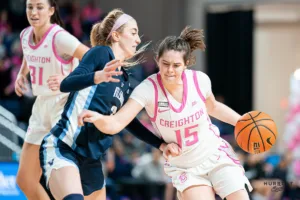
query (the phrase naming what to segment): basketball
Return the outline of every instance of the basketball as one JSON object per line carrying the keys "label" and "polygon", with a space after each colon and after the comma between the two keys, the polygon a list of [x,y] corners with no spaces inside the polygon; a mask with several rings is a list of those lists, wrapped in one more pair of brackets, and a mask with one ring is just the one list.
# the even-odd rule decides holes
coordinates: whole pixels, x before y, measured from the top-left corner
{"label": "basketball", "polygon": [[252,111],[243,115],[238,121],[234,129],[235,139],[238,145],[245,151],[252,154],[256,154],[261,153],[267,151],[272,148],[276,141],[277,135],[277,130],[276,125],[272,118],[267,114],[263,112],[257,111]]}

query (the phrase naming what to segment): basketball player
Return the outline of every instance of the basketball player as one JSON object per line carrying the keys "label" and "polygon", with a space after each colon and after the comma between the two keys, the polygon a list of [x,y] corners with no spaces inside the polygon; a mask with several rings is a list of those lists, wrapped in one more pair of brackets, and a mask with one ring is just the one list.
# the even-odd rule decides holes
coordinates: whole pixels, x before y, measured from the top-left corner
{"label": "basketball player", "polygon": [[[136,47],[141,42],[138,33],[138,27],[135,19],[120,10],[116,9],[108,14],[103,21],[94,25],[91,32],[91,40],[93,48],[86,53],[79,65],[61,84],[60,91],[67,92],[71,92],[65,106],[61,119],[51,131],[44,139],[40,151],[40,155],[41,165],[49,187],[55,199],[72,200],[78,200],[89,199],[106,199],[105,183],[100,159],[112,144],[112,136],[102,133],[92,124],[86,124],[86,126],[78,127],[77,118],[83,109],[90,109],[105,114],[114,114],[127,100],[131,92],[129,77],[127,73],[122,66],[122,61],[130,58],[136,54]],[[135,120],[127,126],[130,132],[151,145],[162,150],[165,144],[162,144],[162,140],[157,137],[140,124],[138,120]],[[100,72],[112,69],[116,69],[115,74],[111,74],[104,76]]]}
{"label": "basketball player", "polygon": [[32,114],[29,121],[29,127],[25,136],[25,140],[21,155],[17,179],[17,183],[29,200],[36,200],[40,199],[45,200],[49,199],[45,191],[39,183],[42,171],[40,167],[39,158],[39,149],[43,138],[51,129],[58,120],[63,110],[63,107],[67,99],[68,94],[64,94],[59,91],[60,81],[67,75],[78,65],[78,60],[87,52],[88,48],[82,44],[73,36],[68,33],[61,27],[62,23],[58,11],[58,6],[56,0],[26,0],[26,8],[27,18],[30,25],[21,32],[20,38],[24,56],[22,65],[15,83],[15,91],[18,96],[22,96],[28,87],[26,76],[30,72],[33,94],[37,97],[34,105],[32,109]]}
{"label": "basketball player", "polygon": [[[116,134],[125,126],[145,107],[148,114],[149,115],[158,135],[165,141],[169,143],[173,142],[178,144],[181,148],[182,153],[176,157],[170,158],[164,167],[167,175],[171,177],[173,185],[179,192],[179,197],[185,200],[208,200],[215,199],[215,193],[219,195],[222,199],[233,200],[249,199],[246,189],[253,190],[248,180],[244,175],[244,171],[229,144],[220,138],[218,128],[211,123],[209,116],[210,115],[234,126],[241,116],[225,105],[216,101],[211,89],[211,83],[209,77],[202,72],[187,69],[187,66],[195,64],[195,58],[191,53],[197,49],[205,50],[205,45],[203,39],[202,31],[189,28],[185,28],[179,37],[171,36],[167,37],[160,43],[158,47],[156,60],[159,68],[159,73],[152,75],[135,88],[128,101],[114,116],[107,116],[88,110],[84,111],[78,118],[78,123],[82,125],[83,121],[93,123],[99,130],[108,134]],[[110,126],[113,122],[114,126]]]}

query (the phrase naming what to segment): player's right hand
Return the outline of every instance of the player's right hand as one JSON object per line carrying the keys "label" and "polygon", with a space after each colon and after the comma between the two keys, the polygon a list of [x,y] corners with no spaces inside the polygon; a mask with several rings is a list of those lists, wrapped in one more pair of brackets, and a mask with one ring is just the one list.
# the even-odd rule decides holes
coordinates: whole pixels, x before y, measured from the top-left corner
{"label": "player's right hand", "polygon": [[168,143],[170,144],[166,144],[168,145],[164,148],[163,155],[164,156],[166,160],[168,160],[173,157],[179,156],[181,153],[181,149],[178,144],[174,143]]}
{"label": "player's right hand", "polygon": [[95,84],[99,84],[103,82],[119,82],[119,79],[113,78],[113,76],[117,76],[122,75],[123,72],[121,71],[116,71],[117,68],[122,66],[124,64],[119,60],[115,59],[107,63],[103,69],[104,70],[98,71],[96,72],[94,76],[94,82]]}
{"label": "player's right hand", "polygon": [[18,75],[16,80],[15,83],[15,90],[16,94],[20,97],[27,91],[26,84],[28,84],[28,82],[25,76],[23,75]]}
{"label": "player's right hand", "polygon": [[78,117],[78,124],[79,126],[83,126],[84,124],[84,122],[93,123],[100,119],[103,115],[100,114],[94,111],[88,110],[83,110],[79,116]]}

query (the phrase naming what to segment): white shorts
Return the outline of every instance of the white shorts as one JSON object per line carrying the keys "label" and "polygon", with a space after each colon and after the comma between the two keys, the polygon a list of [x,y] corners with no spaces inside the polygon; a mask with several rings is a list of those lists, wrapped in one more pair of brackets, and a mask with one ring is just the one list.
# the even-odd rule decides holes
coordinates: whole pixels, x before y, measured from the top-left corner
{"label": "white shorts", "polygon": [[69,146],[60,140],[50,133],[46,136],[41,144],[40,153],[40,161],[42,169],[46,182],[46,185],[49,189],[49,178],[50,180],[52,170],[57,170],[66,167],[73,167],[77,168],[80,175],[81,182],[84,195],[89,195],[105,187],[105,180],[104,175],[102,169],[102,164],[100,159],[97,160],[81,156],[77,153]]}
{"label": "white shorts", "polygon": [[29,126],[27,132],[25,136],[25,142],[32,144],[39,145],[40,145],[42,141],[46,134],[50,132],[51,128],[56,124],[61,117],[65,103],[66,103],[69,93],[62,93],[62,94],[51,96],[37,96],[36,100],[33,106],[31,116],[29,120]]}
{"label": "white shorts", "polygon": [[172,182],[175,188],[180,192],[182,192],[186,189],[192,186],[199,185],[204,185],[208,186],[213,187],[215,193],[219,195],[223,199],[229,195],[239,190],[245,189],[245,183],[248,187],[249,191],[252,191],[252,187],[248,179],[244,174],[244,169],[240,164],[238,159],[236,155],[229,144],[224,141],[224,145],[221,146],[214,154],[210,156],[200,165],[190,168],[179,168],[175,166],[172,166],[171,162],[165,162],[164,169],[167,175],[172,178]]}

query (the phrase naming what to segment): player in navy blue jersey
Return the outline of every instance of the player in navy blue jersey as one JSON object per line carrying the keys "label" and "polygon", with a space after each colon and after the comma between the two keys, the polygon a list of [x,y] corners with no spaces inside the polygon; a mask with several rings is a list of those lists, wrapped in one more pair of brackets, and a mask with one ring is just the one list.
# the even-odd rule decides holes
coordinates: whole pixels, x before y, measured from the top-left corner
{"label": "player in navy blue jersey", "polygon": [[[136,21],[130,16],[117,9],[109,13],[103,21],[94,25],[91,32],[91,41],[93,46],[84,56],[80,64],[61,84],[60,88],[62,92],[71,92],[65,105],[63,113],[60,120],[47,136],[45,137],[41,146],[40,153],[41,166],[49,188],[56,199],[71,200],[75,200],[88,199],[105,199],[105,183],[100,159],[112,144],[112,136],[102,133],[92,124],[87,124],[84,126],[78,126],[77,119],[78,115],[85,109],[92,110],[106,115],[115,114],[128,99],[131,92],[129,77],[126,71],[121,66],[130,58],[137,54],[136,49],[137,45],[141,42],[138,33],[138,27]],[[137,137],[157,148],[164,150],[166,146],[163,141],[154,135],[149,131],[136,119],[126,127],[132,133]]]}

